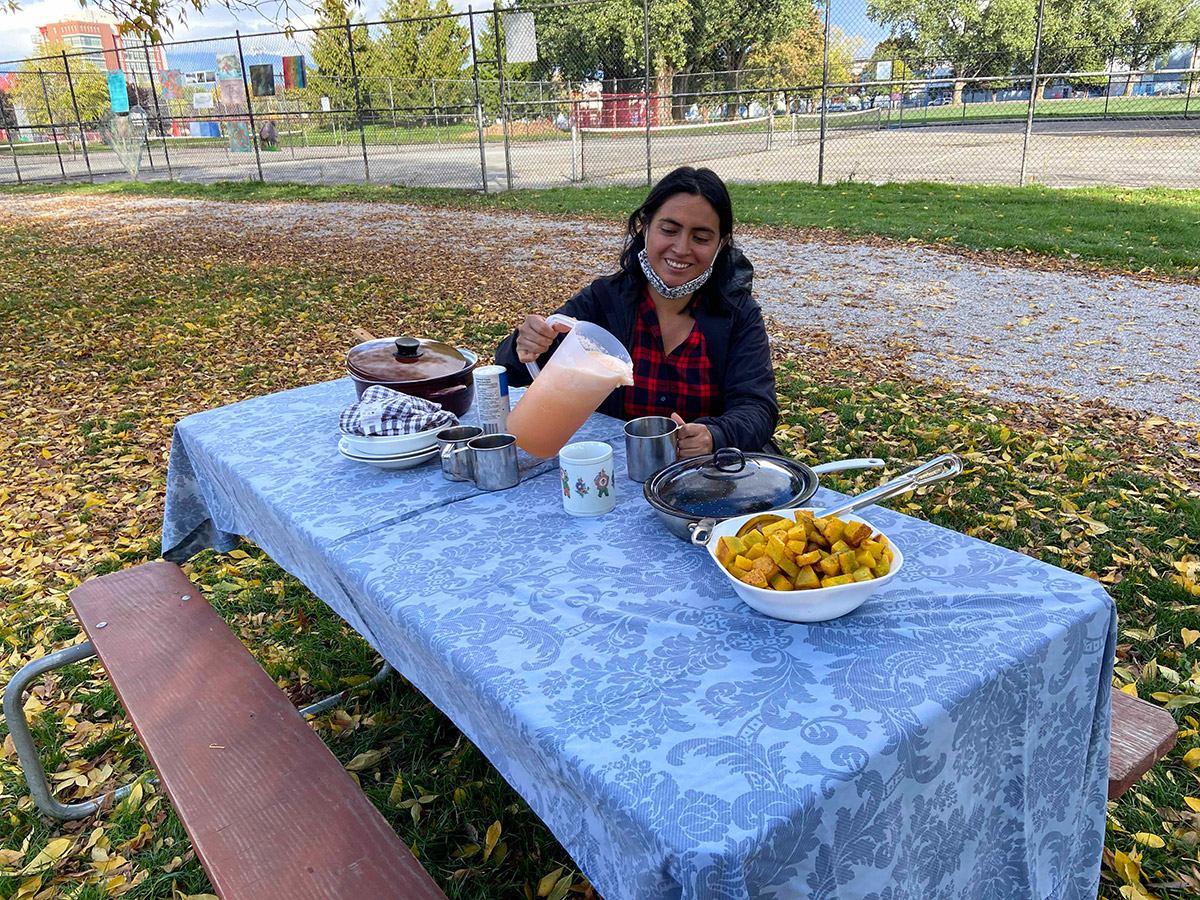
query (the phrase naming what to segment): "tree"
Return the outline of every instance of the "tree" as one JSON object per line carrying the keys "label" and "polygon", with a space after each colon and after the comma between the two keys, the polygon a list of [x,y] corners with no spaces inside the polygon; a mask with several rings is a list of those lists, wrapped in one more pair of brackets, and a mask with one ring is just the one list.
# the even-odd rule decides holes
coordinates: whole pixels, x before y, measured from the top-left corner
{"label": "tree", "polygon": [[[1037,0],[868,0],[868,14],[873,20],[893,27],[899,34],[911,40],[924,57],[924,69],[937,64],[952,64],[954,73],[954,102],[960,102],[966,78],[989,75],[1006,76],[1030,71],[1036,30]],[[1128,18],[1130,0],[1046,0],[1039,70],[1049,73],[1088,71],[1102,68],[1108,53]],[[1039,93],[1043,93],[1051,78],[1047,77],[1039,81]]]}
{"label": "tree", "polygon": [[[16,76],[16,82],[11,91],[13,105],[24,108],[31,122],[48,125],[48,117],[58,126],[74,125],[76,116],[70,88],[67,83],[66,65],[62,53],[72,51],[63,43],[42,44],[36,55],[23,61]],[[77,56],[69,60],[71,79],[79,109],[80,118],[85,122],[98,120],[110,107],[106,77],[100,70]]]}
{"label": "tree", "polygon": [[[391,0],[381,16],[388,23],[373,44],[370,72],[381,86],[386,82],[390,101],[397,107],[427,107],[434,104],[429,82],[435,79],[463,79],[465,66],[469,63],[469,33],[456,17],[431,19],[427,17],[450,15],[456,13],[446,0],[438,0],[434,6],[427,0]],[[460,91],[444,91],[438,98],[439,105],[457,105],[466,99]]]}
{"label": "tree", "polygon": [[[322,0],[319,10],[319,19],[310,44],[310,57],[316,71],[309,76],[309,86],[305,89],[311,102],[327,96],[334,111],[354,110],[356,106],[356,94],[353,74],[355,67],[361,76],[372,67],[371,43],[366,26],[360,17],[355,21],[351,19],[342,0]],[[359,83],[358,95],[364,108],[371,106],[369,83],[363,78]],[[352,36],[354,51],[354,65],[351,64],[348,34]]]}
{"label": "tree", "polygon": [[[1134,71],[1143,69],[1156,58],[1169,50],[1172,45],[1186,41],[1195,41],[1200,35],[1200,5],[1192,0],[1131,0],[1128,18],[1120,32],[1116,57]],[[1131,76],[1126,82],[1124,96],[1132,96],[1134,80]]]}
{"label": "tree", "polygon": [[[758,49],[782,41],[809,23],[812,12],[810,0],[657,0],[649,5],[650,57],[655,79],[653,91],[661,97],[658,113],[660,124],[670,121],[673,94],[678,107],[686,104],[692,74],[713,70],[741,71]],[[539,61],[536,68],[545,75],[557,70],[571,82],[598,79],[613,83],[610,89],[638,91],[646,72],[641,0],[616,0],[607,4],[565,7],[538,11]],[[736,80],[731,75],[727,89]]]}
{"label": "tree", "polygon": [[7,90],[0,89],[0,129],[7,130],[17,128],[17,121],[14,104],[12,99]]}
{"label": "tree", "polygon": [[1011,74],[1019,58],[1027,58],[1031,53],[1035,35],[1036,0],[868,0],[868,16],[874,21],[891,26],[900,39],[910,43],[920,56],[909,64],[920,71],[941,63],[952,63],[954,72],[954,103],[961,103],[964,79],[984,75]]}
{"label": "tree", "polygon": [[[1038,95],[1043,98],[1054,73],[1098,71],[1104,69],[1110,50],[1118,38],[1129,13],[1129,0],[1090,0],[1086,3],[1079,3],[1075,0],[1047,0],[1044,18],[1041,55],[1039,71],[1048,75],[1039,78]],[[1036,18],[1036,4],[1030,12]]]}

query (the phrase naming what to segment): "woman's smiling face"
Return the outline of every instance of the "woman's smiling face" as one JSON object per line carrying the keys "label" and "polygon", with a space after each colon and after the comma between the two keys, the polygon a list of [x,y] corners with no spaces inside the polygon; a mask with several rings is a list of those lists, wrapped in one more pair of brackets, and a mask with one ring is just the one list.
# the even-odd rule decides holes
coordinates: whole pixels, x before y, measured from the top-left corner
{"label": "woman's smiling face", "polygon": [[703,274],[711,264],[722,246],[719,217],[715,209],[703,197],[686,193],[676,193],[665,201],[645,228],[645,244],[648,260],[654,270],[669,287],[677,287]]}

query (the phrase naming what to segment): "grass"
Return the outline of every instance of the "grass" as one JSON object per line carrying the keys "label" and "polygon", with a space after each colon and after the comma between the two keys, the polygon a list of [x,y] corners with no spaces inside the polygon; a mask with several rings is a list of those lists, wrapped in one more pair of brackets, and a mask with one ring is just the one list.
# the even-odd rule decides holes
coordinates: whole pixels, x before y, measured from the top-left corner
{"label": "grass", "polygon": [[[1038,100],[1035,106],[1035,123],[1040,120],[1070,118],[1125,119],[1143,117],[1179,117],[1200,118],[1200,94],[1190,96],[1150,97],[1138,96],[1102,98]],[[905,107],[902,117],[899,109],[883,110],[883,125],[904,127],[979,121],[1026,121],[1028,100],[1015,100],[926,107]]]}
{"label": "grass", "polygon": [[[91,575],[156,557],[172,424],[186,413],[339,375],[348,322],[431,334],[478,351],[489,350],[522,310],[499,276],[484,285],[458,273],[454,246],[438,259],[405,261],[402,274],[368,265],[352,246],[343,260],[262,259],[140,243],[136,255],[31,225],[0,230],[0,326],[7,338],[0,353],[0,601],[0,683],[31,658],[75,639],[64,592]],[[775,357],[782,414],[778,439],[798,459],[871,456],[916,459],[952,449],[969,461],[968,472],[945,488],[895,503],[900,510],[1096,578],[1111,591],[1121,614],[1117,681],[1170,707],[1182,730],[1177,749],[1109,811],[1108,850],[1100,896],[1117,900],[1133,880],[1163,900],[1190,897],[1200,826],[1190,810],[1200,802],[1200,727],[1190,709],[1200,701],[1200,499],[1200,460],[1192,436],[1159,423],[1101,408],[1003,405],[980,395],[914,381],[900,370],[833,345],[793,353],[779,340]],[[564,850],[482,755],[415,688],[398,678],[313,723],[343,764],[372,749],[383,756],[357,774],[369,796],[451,898],[529,897],[556,871],[586,897],[587,885]],[[201,893],[210,888],[167,801],[151,789],[75,829],[48,824],[34,812],[12,755],[1,758],[0,896],[105,897],[105,886],[131,900]],[[204,553],[190,564],[190,575],[274,679],[299,703],[364,678],[378,664],[369,646],[251,543],[229,554]],[[147,774],[147,763],[100,668],[81,664],[41,684],[31,715],[65,802]],[[554,274],[517,270],[534,295],[564,291]],[[482,837],[497,822],[502,841],[485,862]],[[860,491],[870,476],[851,473],[832,486]],[[71,840],[57,861],[37,856],[64,836]],[[454,195],[466,208],[481,208],[478,198]]]}
{"label": "grass", "polygon": [[[809,183],[733,184],[728,185],[739,223],[825,230],[831,237],[876,235],[891,239],[973,250],[1070,260],[1120,271],[1141,271],[1193,278],[1200,269],[1200,190],[1096,188],[1054,189],[1039,187],[958,186],[923,183],[877,185],[848,183],[818,187]],[[0,193],[49,193],[186,197],[235,201],[276,200],[407,202],[475,209],[513,209],[565,215],[591,215],[621,220],[645,198],[644,187],[568,188],[516,191],[485,195],[469,190],[348,185],[327,186],[246,182],[199,185],[170,182],[118,183],[98,184],[2,186]]]}

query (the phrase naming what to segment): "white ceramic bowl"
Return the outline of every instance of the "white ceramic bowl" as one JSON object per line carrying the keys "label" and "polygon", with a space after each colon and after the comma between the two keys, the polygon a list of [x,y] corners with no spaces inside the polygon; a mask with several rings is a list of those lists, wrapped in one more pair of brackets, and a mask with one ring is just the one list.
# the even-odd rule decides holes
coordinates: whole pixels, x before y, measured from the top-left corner
{"label": "white ceramic bowl", "polygon": [[436,433],[448,426],[442,425],[416,433],[390,436],[366,436],[342,434],[340,439],[353,455],[369,457],[390,457],[417,452],[436,446]]}
{"label": "white ceramic bowl", "polygon": [[405,454],[387,457],[375,457],[358,455],[348,450],[343,439],[338,446],[339,452],[348,459],[376,467],[384,470],[388,470],[412,468],[437,458],[440,454],[437,446]]}
{"label": "white ceramic bowl", "polygon": [[[870,596],[894,579],[904,563],[903,552],[889,539],[889,545],[893,551],[894,559],[887,575],[867,581],[837,586],[784,592],[754,587],[737,579],[719,561],[716,555],[719,539],[723,536],[733,536],[748,521],[759,516],[773,514],[792,519],[798,510],[781,509],[745,515],[724,520],[713,526],[706,548],[716,569],[730,582],[736,592],[747,605],[766,615],[787,621],[808,623],[825,621],[845,615],[858,607]],[[871,523],[853,514],[838,516],[844,521]]]}

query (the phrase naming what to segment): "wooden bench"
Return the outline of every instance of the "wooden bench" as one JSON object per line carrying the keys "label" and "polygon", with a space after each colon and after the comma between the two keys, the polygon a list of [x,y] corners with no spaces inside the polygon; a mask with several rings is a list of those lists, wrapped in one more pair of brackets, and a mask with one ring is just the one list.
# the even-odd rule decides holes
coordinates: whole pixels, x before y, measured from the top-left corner
{"label": "wooden bench", "polygon": [[1120,797],[1159,760],[1163,758],[1176,743],[1178,730],[1174,719],[1166,710],[1114,688],[1111,693],[1112,699],[1109,777],[1109,799]]}
{"label": "wooden bench", "polygon": [[222,900],[300,900],[306,898],[445,900],[444,894],[297,710],[177,566],[164,562],[154,562],[91,580],[73,591],[70,597],[81,624],[103,664],[166,793],[188,833],[197,856]]}

